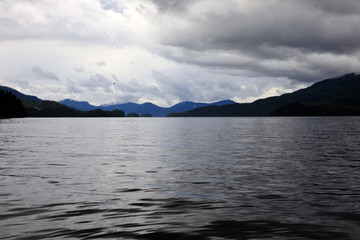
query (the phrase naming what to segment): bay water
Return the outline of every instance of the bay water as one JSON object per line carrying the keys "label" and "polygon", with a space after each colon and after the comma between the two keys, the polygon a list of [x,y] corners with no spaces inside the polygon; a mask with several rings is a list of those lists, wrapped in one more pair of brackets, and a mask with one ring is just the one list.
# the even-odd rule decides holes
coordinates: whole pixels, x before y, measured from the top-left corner
{"label": "bay water", "polygon": [[255,118],[40,118],[0,119],[0,239],[326,239],[360,239],[360,117],[345,117]]}

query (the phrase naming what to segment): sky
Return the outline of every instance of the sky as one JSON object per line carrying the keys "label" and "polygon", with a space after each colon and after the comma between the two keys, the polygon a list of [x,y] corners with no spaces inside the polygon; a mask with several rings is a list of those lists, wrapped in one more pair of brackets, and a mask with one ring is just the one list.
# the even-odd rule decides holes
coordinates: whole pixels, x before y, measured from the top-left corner
{"label": "sky", "polygon": [[228,99],[238,102],[251,102],[257,99],[281,94],[309,86],[317,81],[360,70],[360,1],[354,0],[162,0],[0,0],[0,85],[11,87],[26,94],[35,95],[42,99],[59,101],[68,98],[80,101],[87,101],[95,105],[132,102],[140,103],[149,102],[165,107],[184,101],[211,102]]}

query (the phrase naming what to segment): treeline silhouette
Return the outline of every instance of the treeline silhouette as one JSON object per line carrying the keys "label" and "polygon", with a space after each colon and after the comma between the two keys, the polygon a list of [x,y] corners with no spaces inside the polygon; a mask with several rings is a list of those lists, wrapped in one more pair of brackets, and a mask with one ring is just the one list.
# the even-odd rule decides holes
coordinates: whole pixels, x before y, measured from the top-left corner
{"label": "treeline silhouette", "polygon": [[291,93],[287,93],[280,96],[271,97],[257,100],[251,103],[238,103],[221,106],[208,106],[194,109],[189,111],[177,113],[172,113],[167,116],[172,117],[205,117],[230,116],[234,117],[239,116],[360,116],[360,74],[351,73],[340,77],[328,79],[318,82],[309,87]]}
{"label": "treeline silhouette", "polygon": [[292,103],[279,107],[273,111],[270,115],[273,116],[360,116],[360,99],[343,99],[331,104],[309,104],[296,102]]}
{"label": "treeline silhouette", "polygon": [[125,113],[121,110],[106,111],[99,109],[88,111],[82,111],[68,107],[64,105],[54,101],[45,101],[37,102],[25,101],[23,100],[29,117],[125,117]]}
{"label": "treeline silhouette", "polygon": [[26,117],[27,115],[26,111],[20,99],[18,99],[15,95],[10,92],[5,92],[1,90],[0,91],[0,118],[9,118],[22,117]]}

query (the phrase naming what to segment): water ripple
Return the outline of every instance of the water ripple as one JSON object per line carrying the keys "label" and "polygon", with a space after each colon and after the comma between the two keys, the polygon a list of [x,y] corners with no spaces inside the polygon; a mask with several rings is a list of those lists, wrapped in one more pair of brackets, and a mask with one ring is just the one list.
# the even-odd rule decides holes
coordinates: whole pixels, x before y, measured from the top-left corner
{"label": "water ripple", "polygon": [[343,239],[355,240],[360,239],[360,127],[360,118],[222,118],[164,119],[15,119],[11,121],[0,121],[1,132],[0,151],[0,239],[205,239]]}

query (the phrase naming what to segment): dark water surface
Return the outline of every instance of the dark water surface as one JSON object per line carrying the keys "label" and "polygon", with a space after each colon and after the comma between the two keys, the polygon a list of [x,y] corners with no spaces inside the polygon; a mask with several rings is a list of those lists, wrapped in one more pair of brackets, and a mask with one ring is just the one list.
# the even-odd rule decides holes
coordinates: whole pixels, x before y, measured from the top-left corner
{"label": "dark water surface", "polygon": [[35,118],[0,120],[0,239],[185,239],[360,239],[360,118],[348,117],[343,118],[127,118],[85,119],[81,118],[47,119]]}

